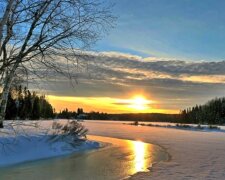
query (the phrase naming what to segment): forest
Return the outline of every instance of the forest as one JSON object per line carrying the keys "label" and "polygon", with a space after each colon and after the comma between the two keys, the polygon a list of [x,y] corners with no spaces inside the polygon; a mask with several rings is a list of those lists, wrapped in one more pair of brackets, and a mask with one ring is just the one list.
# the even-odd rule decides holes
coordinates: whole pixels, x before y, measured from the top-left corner
{"label": "forest", "polygon": [[225,97],[221,97],[223,98],[216,98],[209,101],[206,104],[202,105],[197,105],[193,107],[188,108],[181,111],[181,121],[184,123],[206,124],[225,124]]}
{"label": "forest", "polygon": [[45,95],[38,95],[38,93],[37,92],[28,90],[27,87],[23,87],[20,85],[21,86],[16,86],[11,88],[8,97],[8,101],[6,111],[6,120],[11,120],[15,119],[20,120],[25,120],[27,119],[36,120],[41,118],[46,119],[53,118],[54,116],[54,110],[50,103],[46,100]]}

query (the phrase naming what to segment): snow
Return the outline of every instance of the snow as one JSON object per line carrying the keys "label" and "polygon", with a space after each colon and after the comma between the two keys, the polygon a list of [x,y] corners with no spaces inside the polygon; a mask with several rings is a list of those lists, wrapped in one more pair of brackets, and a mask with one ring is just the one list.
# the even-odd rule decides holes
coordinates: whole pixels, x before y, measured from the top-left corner
{"label": "snow", "polygon": [[162,162],[153,166],[149,173],[140,173],[132,177],[131,179],[139,179],[137,180],[146,179],[170,179],[168,180],[175,179],[199,179],[197,180],[225,179],[225,132],[212,132],[192,131],[169,128],[158,127],[138,126],[124,125],[123,122],[89,121],[82,122],[89,130],[89,134],[94,135],[113,137],[122,139],[141,140],[148,143],[156,144],[162,147],[171,155],[171,159],[167,162]]}
{"label": "snow", "polygon": [[23,162],[42,159],[71,154],[75,152],[88,150],[92,149],[99,148],[100,144],[97,142],[91,141],[87,141],[83,142],[78,146],[74,147],[67,143],[62,141],[58,141],[54,142],[50,141],[50,135],[46,133],[47,128],[52,122],[47,121],[41,124],[45,124],[45,128],[32,128],[27,126],[21,131],[14,135],[10,133],[10,129],[6,129],[3,131],[8,133],[6,135],[5,133],[0,136],[0,166],[4,166],[11,165]]}
{"label": "snow", "polygon": [[[158,145],[165,149],[169,153],[171,157],[169,161],[154,164],[150,171],[146,173],[139,173],[131,177],[138,180],[145,179],[169,180],[174,179],[174,180],[187,179],[209,180],[214,179],[225,179],[225,132],[210,132],[186,130],[171,128],[158,127],[140,126],[124,125],[123,122],[101,121],[84,121],[83,123],[89,130],[89,135],[94,135],[111,137],[123,139],[138,140],[149,143]],[[24,136],[20,135],[16,137],[16,143],[10,147],[13,150],[6,153],[2,152],[0,154],[0,165],[2,166],[27,161],[69,154],[75,151],[81,151],[92,148],[96,148],[100,145],[95,142],[89,142],[89,141],[78,148],[72,149],[62,142],[52,144],[46,141],[46,136],[43,132],[35,131],[31,128],[28,132],[30,136],[28,139]],[[42,121],[41,123],[45,128],[50,127],[52,121]],[[7,136],[0,138],[0,140],[5,139],[11,140],[15,137],[11,137]]]}
{"label": "snow", "polygon": [[[190,131],[190,130],[194,131],[211,132],[225,132],[224,126],[209,125],[205,125],[189,124],[183,124],[171,123],[167,123],[151,122],[153,123],[145,122],[140,122],[138,126],[150,126],[157,127],[168,128],[172,128],[186,130]],[[122,124],[133,125],[135,125],[134,122],[128,123],[127,124],[126,122]]]}

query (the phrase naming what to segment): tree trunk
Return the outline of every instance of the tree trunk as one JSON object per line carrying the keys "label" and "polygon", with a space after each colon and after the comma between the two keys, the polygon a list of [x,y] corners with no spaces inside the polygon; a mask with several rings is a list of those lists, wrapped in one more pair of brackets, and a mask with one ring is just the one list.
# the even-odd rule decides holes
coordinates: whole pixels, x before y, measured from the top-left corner
{"label": "tree trunk", "polygon": [[9,0],[5,11],[3,16],[1,20],[0,21],[0,49],[1,47],[3,35],[3,31],[4,25],[5,25],[7,21],[13,5],[13,0]]}
{"label": "tree trunk", "polygon": [[8,100],[8,96],[10,91],[10,89],[14,76],[16,68],[17,70],[18,64],[14,64],[13,68],[12,69],[8,75],[6,75],[1,96],[0,99],[0,128],[3,128],[3,122],[5,118],[5,114]]}

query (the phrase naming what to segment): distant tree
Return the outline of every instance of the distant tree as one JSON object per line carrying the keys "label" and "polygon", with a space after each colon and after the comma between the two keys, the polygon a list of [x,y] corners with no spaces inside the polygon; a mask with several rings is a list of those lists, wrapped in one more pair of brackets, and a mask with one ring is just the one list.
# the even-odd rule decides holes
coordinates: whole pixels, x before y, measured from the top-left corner
{"label": "distant tree", "polygon": [[13,94],[9,93],[8,98],[8,102],[6,110],[6,118],[7,120],[11,120],[16,118],[18,111],[17,113],[16,103],[14,99],[13,100],[12,95]]}
{"label": "distant tree", "polygon": [[82,108],[78,108],[77,111],[78,116],[79,114],[83,114],[84,113]]}
{"label": "distant tree", "polygon": [[33,97],[34,101],[33,99],[33,105],[32,110],[31,119],[35,119],[33,120],[38,119],[40,118],[40,101],[39,97],[37,97],[35,93],[33,93]]}

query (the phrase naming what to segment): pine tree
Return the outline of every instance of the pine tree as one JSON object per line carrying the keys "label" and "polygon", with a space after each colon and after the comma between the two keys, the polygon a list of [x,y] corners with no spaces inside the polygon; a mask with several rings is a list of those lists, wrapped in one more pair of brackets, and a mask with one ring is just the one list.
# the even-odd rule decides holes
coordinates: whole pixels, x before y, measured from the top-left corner
{"label": "pine tree", "polygon": [[31,119],[36,120],[40,118],[40,100],[38,96],[37,97],[35,93],[34,92],[33,97],[34,98],[32,112]]}

